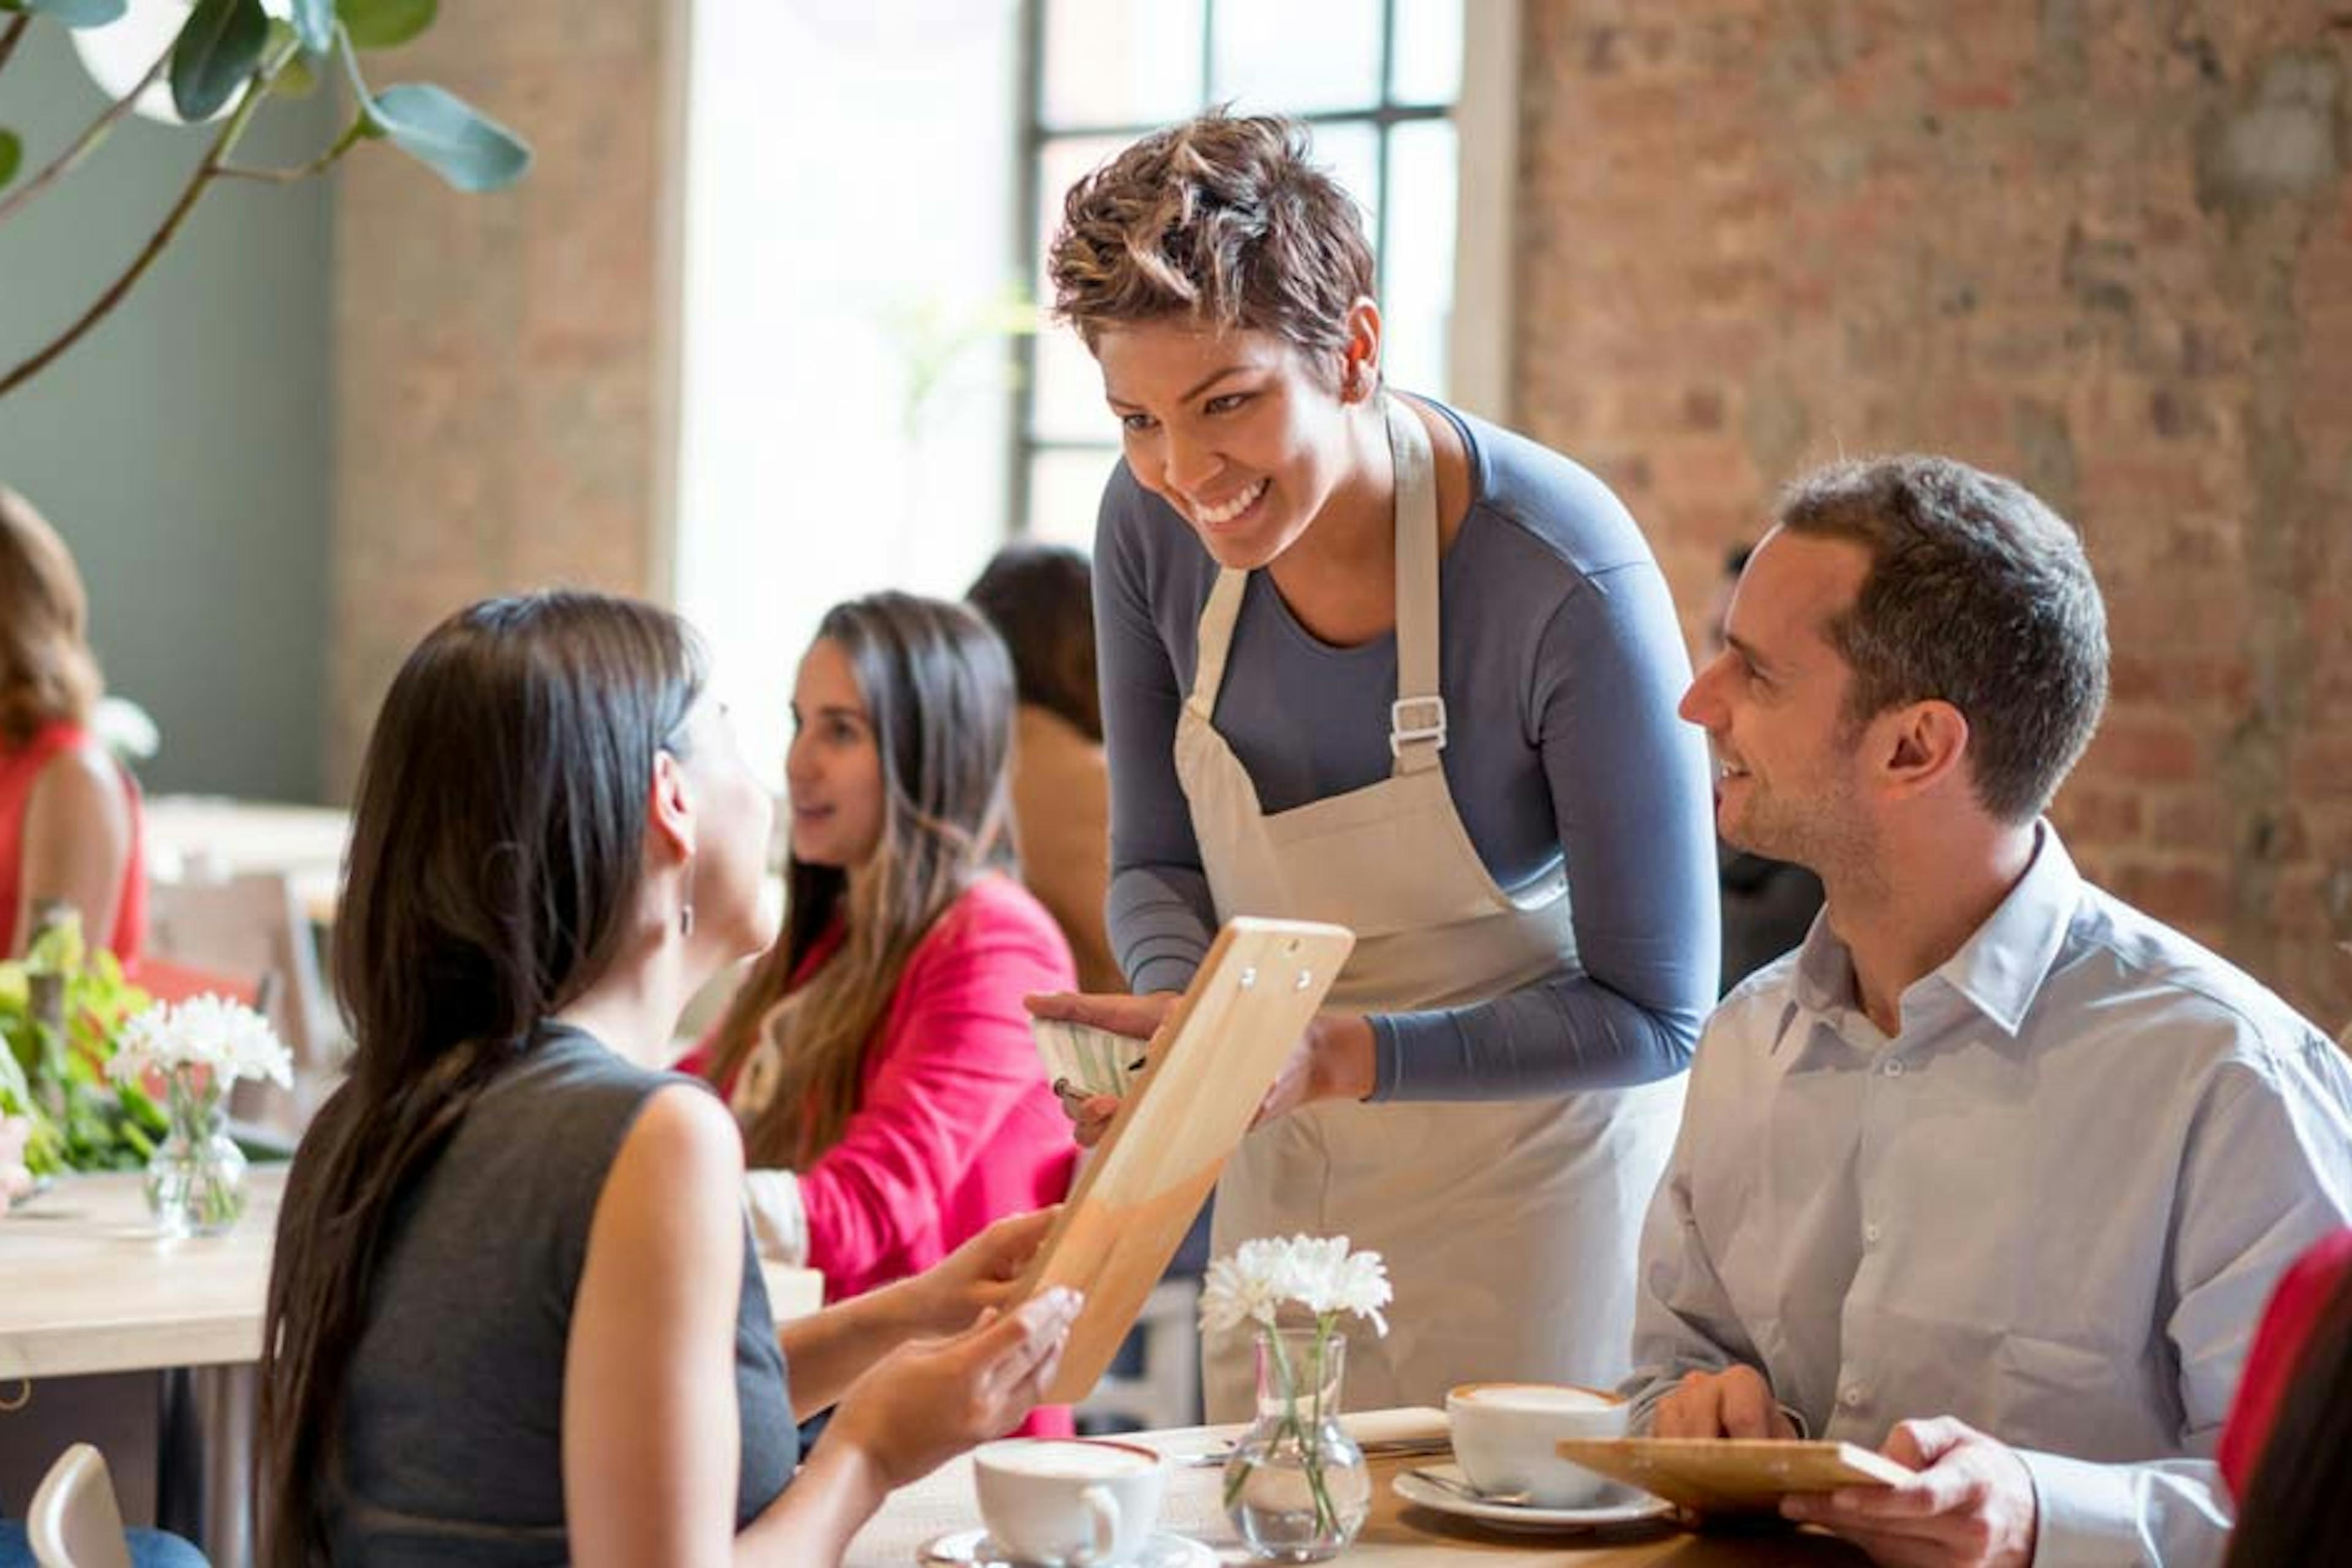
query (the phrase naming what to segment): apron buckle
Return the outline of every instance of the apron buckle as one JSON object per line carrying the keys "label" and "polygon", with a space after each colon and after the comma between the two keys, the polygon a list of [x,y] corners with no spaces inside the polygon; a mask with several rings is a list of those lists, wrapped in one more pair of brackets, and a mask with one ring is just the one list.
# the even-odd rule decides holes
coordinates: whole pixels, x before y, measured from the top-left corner
{"label": "apron buckle", "polygon": [[[1390,743],[1392,756],[1400,755],[1406,745],[1433,741],[1436,749],[1443,750],[1446,744],[1447,720],[1445,701],[1440,695],[1400,699],[1391,703],[1391,731]],[[1423,720],[1418,723],[1411,722],[1415,717]]]}

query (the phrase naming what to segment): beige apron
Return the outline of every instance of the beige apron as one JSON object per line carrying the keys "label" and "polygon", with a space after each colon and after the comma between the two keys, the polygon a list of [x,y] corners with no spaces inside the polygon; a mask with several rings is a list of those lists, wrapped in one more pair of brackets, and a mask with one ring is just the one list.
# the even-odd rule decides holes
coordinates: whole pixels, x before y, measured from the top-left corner
{"label": "beige apron", "polygon": [[[1229,1163],[1218,1189],[1212,1247],[1221,1257],[1249,1238],[1300,1233],[1346,1236],[1385,1258],[1396,1294],[1385,1341],[1352,1329],[1345,1402],[1350,1409],[1439,1403],[1453,1384],[1486,1379],[1553,1380],[1607,1386],[1628,1370],[1638,1229],[1675,1136],[1684,1087],[1681,1077],[1628,1090],[1470,1103],[1318,1103],[1252,1131]],[[1398,698],[1391,709],[1391,777],[1272,816],[1262,811],[1252,780],[1212,723],[1247,574],[1222,571],[1201,617],[1197,676],[1176,728],[1174,754],[1219,920],[1243,914],[1327,921],[1352,928],[1360,941],[1329,1003],[1350,1011],[1400,1011],[1476,1003],[1571,966],[1575,951],[1565,867],[1514,899],[1493,882],[1454,809],[1440,761],[1445,721],[1439,683],[1439,540],[1430,437],[1412,412],[1392,400],[1386,414],[1396,476]],[[1208,1414],[1213,1422],[1245,1419],[1254,1408],[1248,1338],[1233,1334],[1203,1345]]]}

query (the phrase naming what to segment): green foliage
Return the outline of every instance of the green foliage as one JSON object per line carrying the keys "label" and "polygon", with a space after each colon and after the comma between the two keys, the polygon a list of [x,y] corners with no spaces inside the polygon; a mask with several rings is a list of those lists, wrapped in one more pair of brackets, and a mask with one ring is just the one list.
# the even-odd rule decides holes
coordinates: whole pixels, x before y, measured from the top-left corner
{"label": "green foliage", "polygon": [[5,187],[15,176],[22,162],[22,140],[14,132],[0,127],[0,187]]}
{"label": "green foliage", "polygon": [[193,122],[207,119],[225,105],[257,66],[269,37],[269,21],[258,0],[199,0],[173,46],[169,76],[174,108],[183,119]]}
{"label": "green foliage", "polygon": [[[127,980],[112,952],[86,952],[78,921],[68,919],[43,931],[22,962],[0,963],[0,1114],[26,1116],[33,1125],[26,1159],[36,1175],[64,1171],[133,1170],[142,1167],[166,1126],[161,1109],[135,1088],[110,1086],[105,1070],[122,1025],[150,1004],[146,993]],[[33,1002],[37,979],[53,976],[62,984],[64,1029],[51,1029],[37,1016]]]}
{"label": "green foliage", "polygon": [[433,25],[437,14],[437,0],[335,0],[334,9],[354,47],[371,50],[393,47],[411,41]]}
{"label": "green foliage", "polygon": [[1,8],[27,11],[47,16],[71,28],[89,28],[106,25],[119,18],[127,10],[127,0],[21,0],[21,4],[12,4]]}
{"label": "green foliage", "polygon": [[397,85],[374,95],[366,110],[374,126],[395,145],[433,170],[456,189],[471,192],[491,191],[511,184],[529,169],[531,151],[508,130],[440,88],[428,85]]}

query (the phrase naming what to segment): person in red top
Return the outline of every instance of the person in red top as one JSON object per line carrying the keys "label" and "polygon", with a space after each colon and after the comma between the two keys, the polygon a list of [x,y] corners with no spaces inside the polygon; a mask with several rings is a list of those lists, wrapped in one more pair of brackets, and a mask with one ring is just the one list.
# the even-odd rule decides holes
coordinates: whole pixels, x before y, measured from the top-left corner
{"label": "person in red top", "polygon": [[2217,1453],[2218,1463],[2240,1507],[2228,1562],[2231,1565],[2321,1562],[2352,1543],[2352,1227],[2316,1242],[2280,1278],[2257,1331]]}
{"label": "person in red top", "polygon": [[[1050,914],[1010,874],[1006,773],[1015,686],[1004,647],[975,612],[958,605],[888,592],[839,605],[826,616],[797,673],[787,774],[792,808],[785,932],[752,969],[722,1020],[683,1064],[727,1091],[745,1131],[752,1221],[764,1254],[821,1269],[829,1300],[844,1300],[923,1270],[997,1219],[1063,1200],[1077,1152],[1030,1037],[1023,996],[1076,984],[1070,949]],[[1068,1429],[1059,1411],[1029,1429]]]}
{"label": "person in red top", "polygon": [[56,900],[74,908],[91,947],[110,949],[128,963],[136,960],[145,933],[145,881],[142,858],[140,800],[135,784],[87,728],[102,683],[86,637],[87,602],[82,582],[64,542],[22,496],[0,485],[0,957],[19,957],[32,937],[37,908]]}

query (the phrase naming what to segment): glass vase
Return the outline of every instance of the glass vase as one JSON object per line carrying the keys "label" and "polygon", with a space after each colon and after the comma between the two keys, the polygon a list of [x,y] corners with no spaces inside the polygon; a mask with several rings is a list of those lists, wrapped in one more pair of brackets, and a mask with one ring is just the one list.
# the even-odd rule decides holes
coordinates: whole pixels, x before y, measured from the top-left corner
{"label": "glass vase", "polygon": [[226,1133],[226,1081],[206,1068],[190,1065],[167,1070],[163,1093],[168,1130],[148,1162],[144,1187],[149,1207],[162,1234],[172,1237],[215,1236],[232,1229],[245,1211],[247,1161]]}
{"label": "glass vase", "polygon": [[1306,1563],[1331,1558],[1352,1542],[1369,1513],[1371,1491],[1369,1466],[1361,1449],[1338,1425],[1347,1342],[1328,1322],[1314,1328],[1260,1329],[1256,1346],[1257,1417],[1239,1440],[1223,1475],[1224,1506],[1241,1538],[1258,1560]]}

